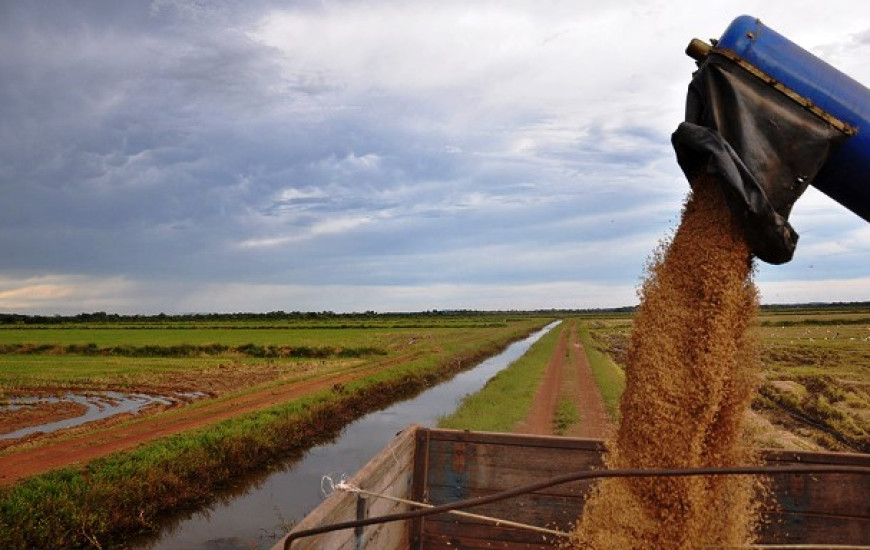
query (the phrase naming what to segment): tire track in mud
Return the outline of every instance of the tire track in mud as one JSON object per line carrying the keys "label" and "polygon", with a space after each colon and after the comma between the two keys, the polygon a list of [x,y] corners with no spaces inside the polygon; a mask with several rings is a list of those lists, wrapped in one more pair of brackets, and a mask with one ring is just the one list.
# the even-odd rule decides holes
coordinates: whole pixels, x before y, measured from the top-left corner
{"label": "tire track in mud", "polygon": [[568,429],[564,435],[571,437],[605,439],[610,436],[614,426],[608,413],[601,393],[596,383],[586,355],[585,349],[574,326],[572,324],[571,333],[570,348],[574,353],[570,355],[572,362],[571,368],[575,368],[577,380],[577,403],[580,414],[580,421]]}
{"label": "tire track in mud", "polygon": [[129,450],[147,442],[218,423],[231,418],[270,407],[370,375],[398,364],[414,360],[419,354],[415,352],[392,358],[352,372],[343,371],[326,374],[313,379],[291,382],[281,385],[228,398],[224,397],[211,403],[201,401],[199,406],[175,408],[160,413],[148,415],[129,423],[90,428],[65,439],[46,443],[35,447],[12,451],[0,458],[0,485],[10,485],[24,478],[60,468],[85,464],[90,461],[116,452]]}
{"label": "tire track in mud", "polygon": [[[569,428],[564,435],[573,437],[606,438],[612,430],[612,424],[586,358],[585,351],[577,335],[576,322],[571,322],[569,326],[562,328],[558,341],[549,360],[545,374],[536,393],[534,402],[525,420],[516,427],[514,432],[541,435],[554,435],[554,420],[561,390],[564,390],[578,408],[580,420]],[[567,369],[574,370],[573,376],[566,376]],[[567,387],[562,388],[563,382]]]}
{"label": "tire track in mud", "polygon": [[557,343],[554,349],[541,382],[536,392],[534,401],[525,419],[515,428],[513,432],[539,435],[550,435],[553,431],[553,422],[561,384],[567,345],[567,337],[568,329],[562,325]]}

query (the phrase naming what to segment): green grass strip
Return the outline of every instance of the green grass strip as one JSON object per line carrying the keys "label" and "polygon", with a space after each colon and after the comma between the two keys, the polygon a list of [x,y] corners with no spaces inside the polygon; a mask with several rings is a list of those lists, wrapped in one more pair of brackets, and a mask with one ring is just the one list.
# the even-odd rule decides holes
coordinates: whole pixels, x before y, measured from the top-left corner
{"label": "green grass strip", "polygon": [[619,419],[619,402],[625,387],[625,374],[621,367],[615,363],[609,355],[599,349],[590,334],[587,327],[581,322],[578,326],[578,333],[585,349],[586,356],[592,370],[594,379],[602,395],[608,415],[615,421]]}
{"label": "green grass strip", "polygon": [[555,347],[564,324],[564,322],[555,327],[529,348],[525,354],[495,376],[478,392],[463,398],[457,410],[451,415],[440,419],[439,426],[444,428],[502,432],[510,432],[515,428],[516,424],[526,418]]}

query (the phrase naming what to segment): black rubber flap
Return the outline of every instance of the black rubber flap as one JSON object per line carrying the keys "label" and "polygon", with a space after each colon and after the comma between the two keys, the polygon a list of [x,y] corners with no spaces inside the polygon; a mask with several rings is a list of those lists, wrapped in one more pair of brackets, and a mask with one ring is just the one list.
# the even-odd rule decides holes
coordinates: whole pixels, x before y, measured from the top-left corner
{"label": "black rubber flap", "polygon": [[691,183],[702,173],[713,175],[721,184],[731,211],[742,223],[747,241],[757,258],[772,264],[781,264],[792,260],[798,236],[787,220],[793,205],[813,179],[829,156],[845,138],[844,134],[730,60],[713,52],[696,72],[690,85],[686,103],[686,121],[680,124],[672,138],[678,162]]}

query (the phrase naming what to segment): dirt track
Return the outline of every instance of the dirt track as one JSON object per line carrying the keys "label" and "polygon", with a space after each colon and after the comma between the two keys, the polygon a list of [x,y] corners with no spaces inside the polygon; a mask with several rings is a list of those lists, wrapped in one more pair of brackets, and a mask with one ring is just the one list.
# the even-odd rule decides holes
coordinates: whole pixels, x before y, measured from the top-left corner
{"label": "dirt track", "polygon": [[554,419],[560,391],[576,403],[580,414],[580,420],[566,431],[565,436],[588,438],[606,438],[613,427],[600,393],[595,383],[583,346],[578,337],[574,322],[562,329],[559,339],[548,364],[546,373],[537,391],[534,403],[527,417],[514,431],[518,433],[526,433],[542,435],[554,435]]}
{"label": "dirt track", "polygon": [[310,380],[290,382],[266,389],[217,399],[207,402],[199,402],[198,406],[174,408],[153,414],[137,417],[131,422],[119,423],[115,421],[99,427],[90,427],[37,442],[34,446],[11,450],[0,458],[0,485],[8,485],[24,478],[67,466],[80,465],[115,452],[128,450],[147,442],[217,423],[242,414],[262,409],[360,378],[399,363],[413,359],[409,354],[374,363],[366,368],[357,368],[352,371],[326,374]]}

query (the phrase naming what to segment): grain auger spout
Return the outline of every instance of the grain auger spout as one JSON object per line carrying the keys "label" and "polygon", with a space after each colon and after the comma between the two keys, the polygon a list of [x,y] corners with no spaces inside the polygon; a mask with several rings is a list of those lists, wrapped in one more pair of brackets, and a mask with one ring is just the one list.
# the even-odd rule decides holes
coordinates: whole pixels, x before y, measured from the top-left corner
{"label": "grain auger spout", "polygon": [[870,90],[751,17],[745,15],[735,19],[720,38],[711,45],[694,39],[685,52],[699,62],[687,95],[685,120],[671,137],[679,164],[691,182],[706,173],[721,182],[731,211],[742,221],[746,239],[757,258],[772,264],[786,263],[792,259],[798,236],[787,220],[793,205],[810,183],[865,220],[870,221]]}

